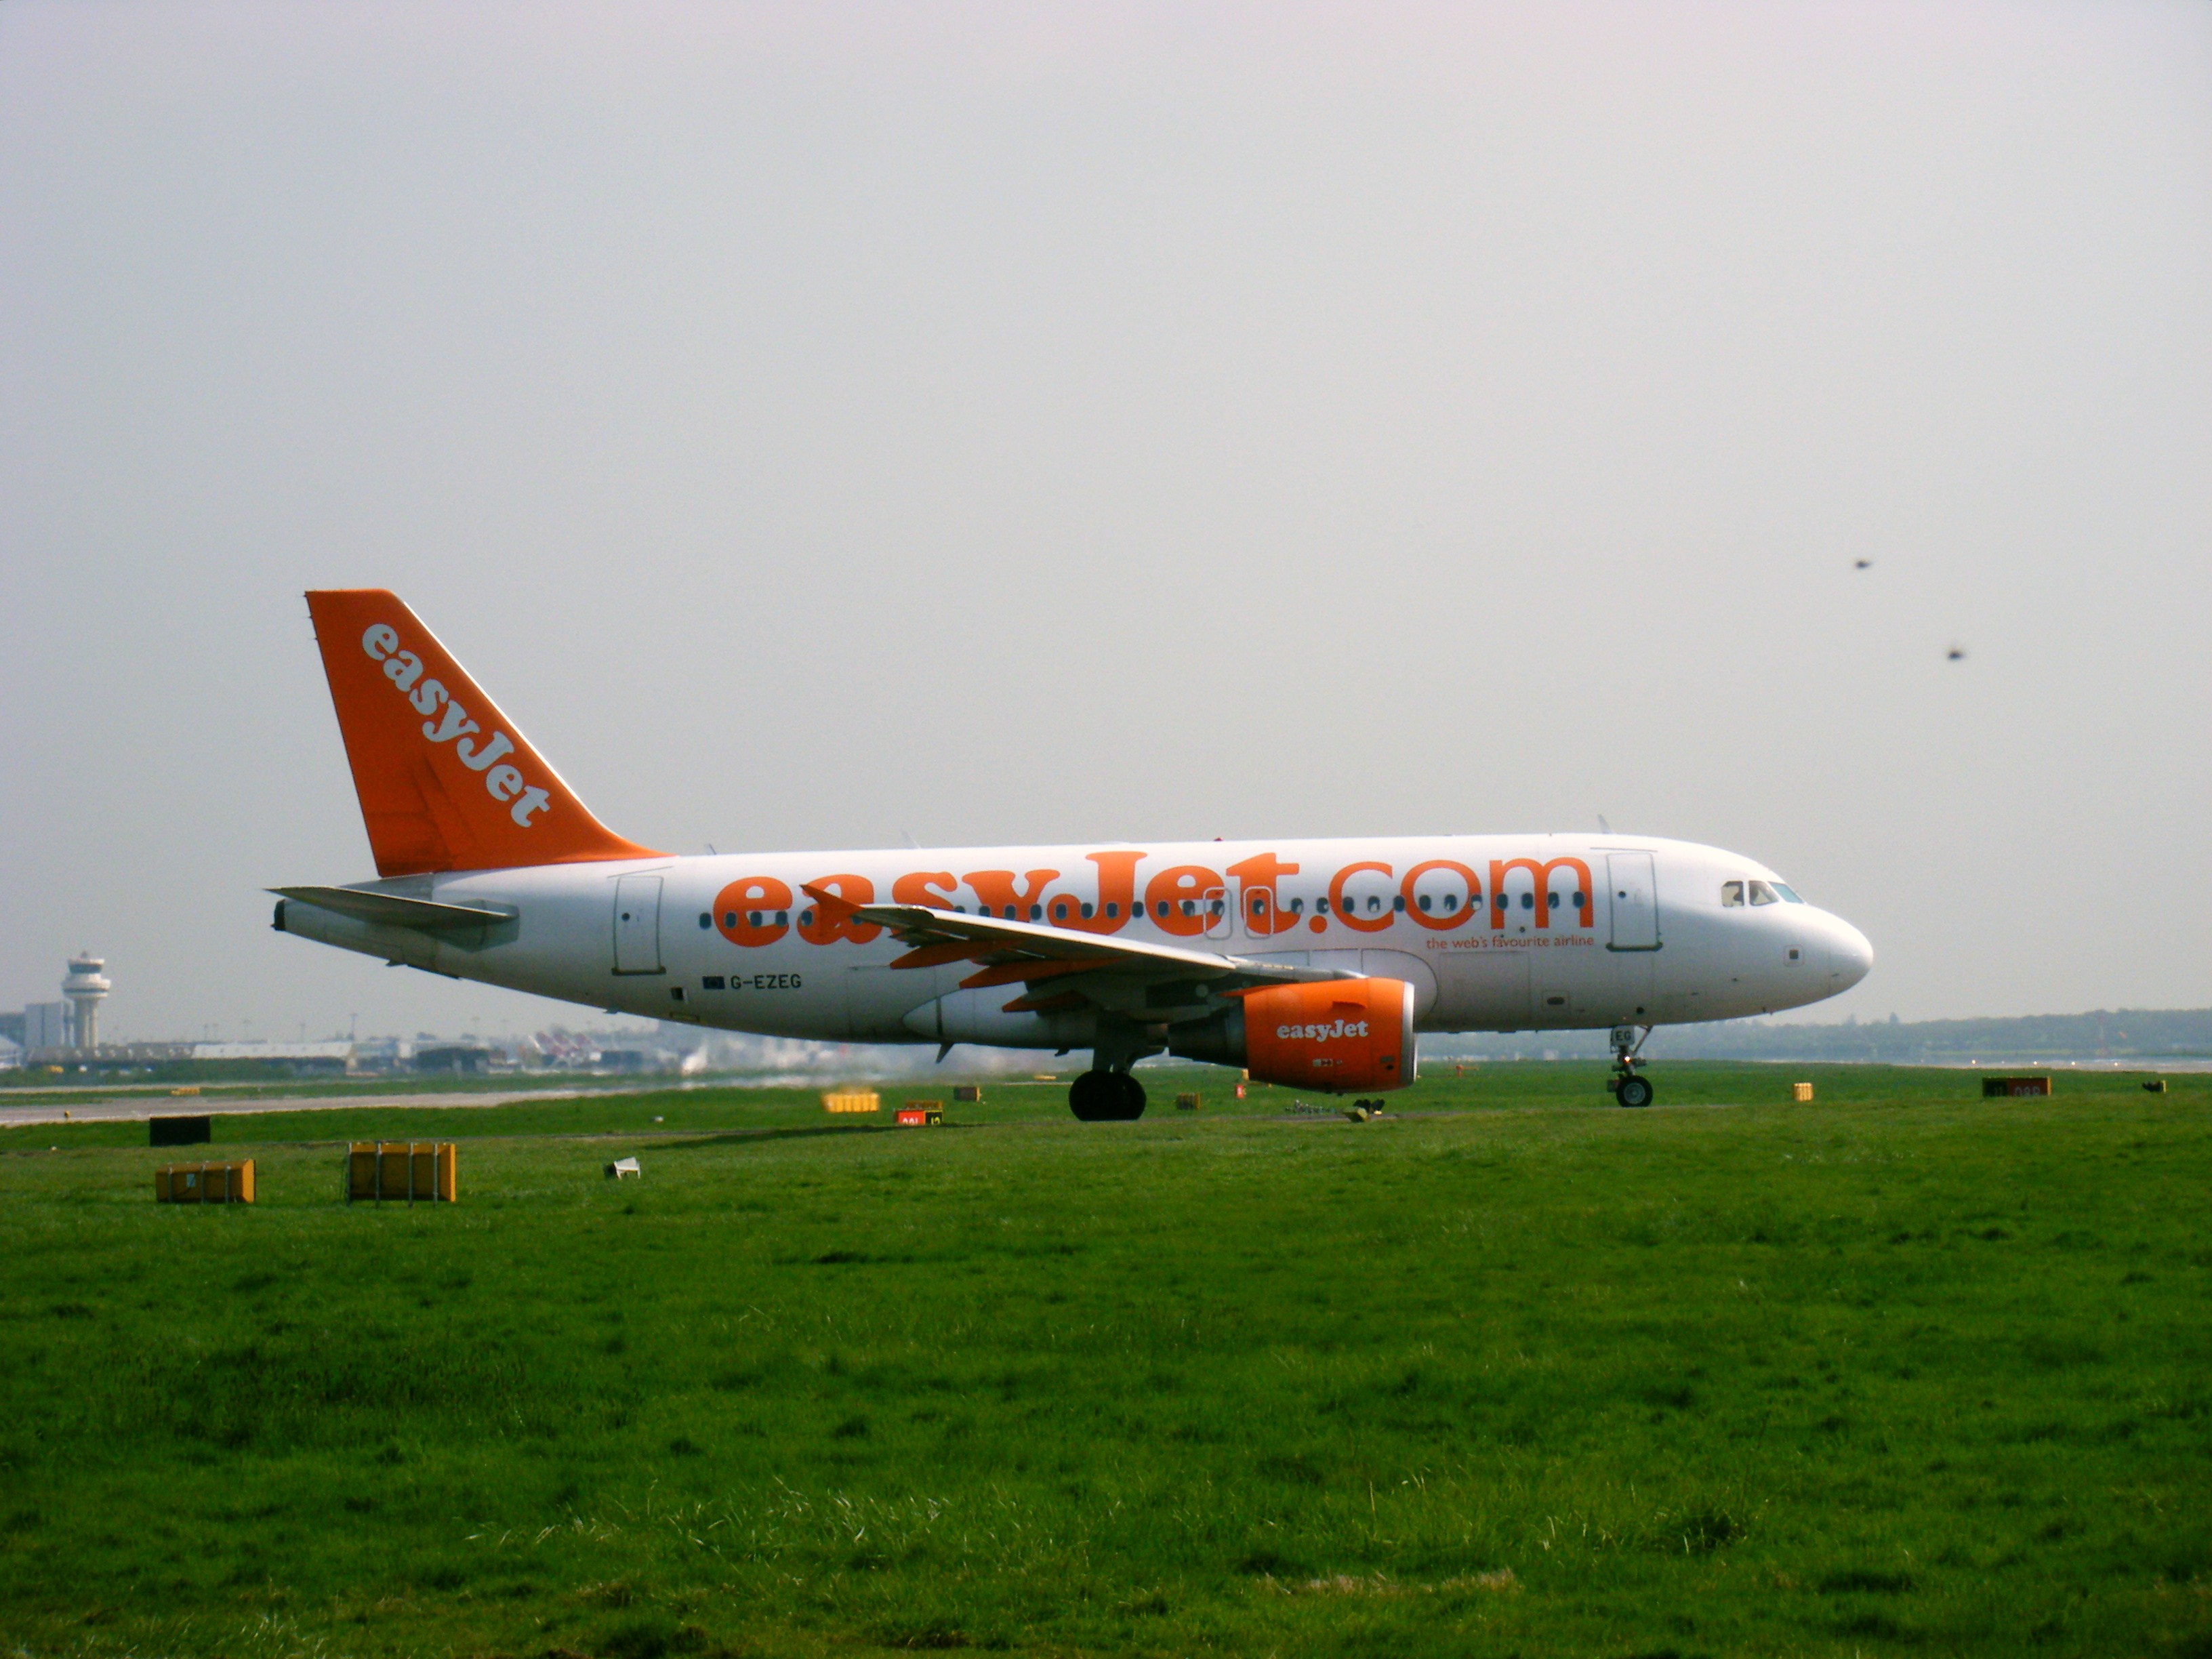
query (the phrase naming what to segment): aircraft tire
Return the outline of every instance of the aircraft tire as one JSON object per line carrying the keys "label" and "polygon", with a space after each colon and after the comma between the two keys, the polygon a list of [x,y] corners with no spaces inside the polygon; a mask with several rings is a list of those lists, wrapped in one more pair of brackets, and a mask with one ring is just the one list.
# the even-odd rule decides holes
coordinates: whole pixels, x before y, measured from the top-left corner
{"label": "aircraft tire", "polygon": [[1069,1098],[1070,1109],[1079,1121],[1088,1122],[1112,1121],[1120,1115],[1121,1097],[1115,1073],[1095,1069],[1081,1073],[1071,1085]]}
{"label": "aircraft tire", "polygon": [[1118,1109],[1114,1115],[1118,1121],[1136,1121],[1143,1115],[1146,1103],[1146,1094],[1141,1084],[1128,1073],[1112,1073],[1119,1092]]}
{"label": "aircraft tire", "polygon": [[1623,1108],[1639,1109],[1650,1106],[1654,1099],[1655,1091],[1650,1079],[1632,1073],[1620,1079],[1614,1092],[1618,1104]]}

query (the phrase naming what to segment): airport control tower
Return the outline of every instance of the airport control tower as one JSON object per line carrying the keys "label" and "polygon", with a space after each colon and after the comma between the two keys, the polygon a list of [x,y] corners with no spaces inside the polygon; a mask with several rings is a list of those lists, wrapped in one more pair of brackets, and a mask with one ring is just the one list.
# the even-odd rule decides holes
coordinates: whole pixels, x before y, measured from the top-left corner
{"label": "airport control tower", "polygon": [[70,959],[62,988],[73,1010],[73,1047],[88,1050],[98,1046],[98,1006],[112,987],[104,973],[105,960],[82,951]]}

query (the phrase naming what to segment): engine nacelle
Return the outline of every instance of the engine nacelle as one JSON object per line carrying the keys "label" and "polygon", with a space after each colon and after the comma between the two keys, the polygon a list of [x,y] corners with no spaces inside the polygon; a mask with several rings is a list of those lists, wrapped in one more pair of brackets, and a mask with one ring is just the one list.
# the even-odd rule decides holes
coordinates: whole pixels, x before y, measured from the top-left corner
{"label": "engine nacelle", "polygon": [[1369,978],[1272,987],[1241,994],[1238,1009],[1195,1029],[1177,1028],[1170,1033],[1170,1050],[1180,1056],[1246,1067],[1256,1079],[1333,1093],[1395,1090],[1414,1081],[1418,1067],[1413,986],[1401,980]]}

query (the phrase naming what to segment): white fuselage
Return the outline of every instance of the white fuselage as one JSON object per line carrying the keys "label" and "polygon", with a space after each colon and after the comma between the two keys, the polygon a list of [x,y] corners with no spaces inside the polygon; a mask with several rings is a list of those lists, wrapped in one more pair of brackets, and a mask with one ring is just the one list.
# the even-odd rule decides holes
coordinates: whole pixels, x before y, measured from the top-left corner
{"label": "white fuselage", "polygon": [[973,964],[893,968],[905,949],[890,937],[840,934],[801,890],[810,883],[848,900],[952,907],[1109,938],[1165,943],[1246,960],[1347,969],[1412,983],[1419,1030],[1433,1032],[1562,1030],[1725,1019],[1806,1005],[1838,994],[1864,977],[1873,957],[1867,939],[1843,919],[1800,901],[1757,862],[1705,845],[1616,835],[1474,836],[712,855],[568,864],[394,878],[361,890],[503,911],[507,923],[443,936],[374,925],[292,899],[277,923],[285,931],[425,969],[615,1011],[753,1033],[841,1041],[964,1042],[1051,1049],[1090,1045],[1090,1012],[1005,1012],[1018,988],[960,989]]}

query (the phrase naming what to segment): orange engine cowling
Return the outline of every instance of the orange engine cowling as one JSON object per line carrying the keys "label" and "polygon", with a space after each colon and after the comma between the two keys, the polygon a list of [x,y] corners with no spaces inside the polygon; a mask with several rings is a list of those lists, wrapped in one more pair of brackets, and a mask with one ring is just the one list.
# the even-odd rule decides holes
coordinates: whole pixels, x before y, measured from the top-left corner
{"label": "orange engine cowling", "polygon": [[1242,994],[1243,1062],[1255,1079],[1334,1093],[1393,1090],[1413,1082],[1417,1073],[1413,988],[1401,980],[1371,978],[1273,987]]}

